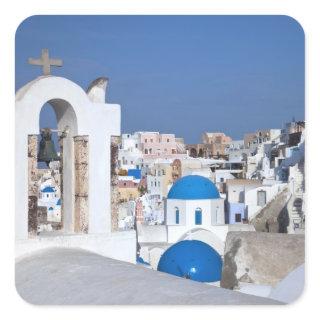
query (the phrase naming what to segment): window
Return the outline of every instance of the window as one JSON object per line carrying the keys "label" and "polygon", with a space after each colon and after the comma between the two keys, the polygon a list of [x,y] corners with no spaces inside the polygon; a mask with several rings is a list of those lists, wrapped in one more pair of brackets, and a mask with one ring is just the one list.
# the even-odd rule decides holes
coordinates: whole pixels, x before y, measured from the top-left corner
{"label": "window", "polygon": [[235,216],[235,222],[237,222],[237,223],[241,222],[241,214],[240,213],[236,213]]}
{"label": "window", "polygon": [[264,206],[266,203],[266,191],[262,190],[259,190],[257,193],[257,205],[260,206]]}
{"label": "window", "polygon": [[220,178],[220,182],[224,182],[224,178]]}
{"label": "window", "polygon": [[152,153],[152,149],[150,147],[149,151],[150,155]]}
{"label": "window", "polygon": [[147,143],[147,139],[145,139],[145,143]]}
{"label": "window", "polygon": [[168,144],[170,140],[168,138],[167,140]]}
{"label": "window", "polygon": [[138,148],[138,144],[135,144],[135,148]]}
{"label": "window", "polygon": [[179,224],[180,217],[179,210],[176,206],[175,211],[175,220],[176,224]]}
{"label": "window", "polygon": [[152,142],[150,143],[153,143],[153,139],[149,140]]}
{"label": "window", "polygon": [[148,150],[146,148],[145,150],[145,154],[148,154]]}
{"label": "window", "polygon": [[195,224],[197,225],[201,225],[202,223],[202,210],[201,208],[197,208],[195,211]]}

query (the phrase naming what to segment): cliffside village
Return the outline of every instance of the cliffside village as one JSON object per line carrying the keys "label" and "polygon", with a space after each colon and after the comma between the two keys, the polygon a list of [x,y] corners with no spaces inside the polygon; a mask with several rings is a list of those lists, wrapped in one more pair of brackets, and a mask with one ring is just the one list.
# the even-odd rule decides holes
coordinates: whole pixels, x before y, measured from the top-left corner
{"label": "cliffside village", "polygon": [[215,183],[224,202],[223,209],[223,224],[251,224],[266,231],[279,228],[279,232],[294,233],[304,233],[304,131],[305,123],[301,121],[293,121],[288,123],[281,129],[258,130],[258,132],[245,134],[243,140],[234,140],[223,133],[203,133],[201,143],[192,145],[184,144],[183,138],[176,138],[174,134],[162,134],[158,132],[136,132],[132,134],[122,134],[120,139],[113,139],[118,147],[116,151],[118,152],[116,168],[117,180],[115,187],[118,193],[119,208],[118,225],[119,229],[133,228],[135,215],[139,224],[148,225],[160,225],[166,223],[166,209],[168,194],[172,186],[179,178],[191,175],[196,175],[204,177]]}
{"label": "cliffside village", "polygon": [[[18,90],[16,94],[16,281],[17,290],[26,300],[37,304],[92,303],[140,304],[167,303],[186,304],[202,288],[192,282],[176,282],[172,275],[205,283],[207,291],[197,303],[226,304],[242,303],[267,304],[292,302],[300,295],[304,282],[305,174],[305,122],[292,120],[279,129],[267,129],[245,134],[242,140],[234,140],[222,132],[204,132],[200,144],[186,144],[183,138],[158,132],[120,133],[121,113],[119,105],[106,103],[107,78],[99,78],[91,82],[86,91],[66,78],[51,76],[47,49],[43,49],[41,58],[35,65],[43,65],[43,75]],[[57,116],[57,128],[39,128],[40,110],[48,101]],[[87,286],[80,280],[86,278],[92,287],[89,295]],[[73,295],[65,285],[64,276],[73,288]],[[135,294],[137,277],[141,286],[139,294]],[[158,291],[159,286],[166,288],[161,295]],[[55,144],[52,137],[53,132],[58,136]],[[181,296],[180,288],[184,288],[186,295]],[[266,299],[253,299],[252,294]],[[108,285],[118,280],[116,286]],[[81,266],[87,271],[82,275]],[[70,279],[70,270],[75,272]],[[244,295],[231,291],[241,291]],[[50,301],[46,298],[52,293]]]}

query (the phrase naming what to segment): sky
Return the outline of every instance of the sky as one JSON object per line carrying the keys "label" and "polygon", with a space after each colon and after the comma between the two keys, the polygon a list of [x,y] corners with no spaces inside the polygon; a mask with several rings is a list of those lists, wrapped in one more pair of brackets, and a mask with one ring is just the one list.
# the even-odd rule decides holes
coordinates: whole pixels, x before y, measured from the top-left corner
{"label": "sky", "polygon": [[[138,131],[159,131],[163,133],[172,133],[184,138],[186,143],[199,143],[203,132],[223,132],[236,140],[242,139],[245,133],[268,128],[281,128],[285,122],[291,121],[293,117],[297,120],[304,120],[304,31],[294,19],[287,16],[32,16],[20,24],[16,33],[16,90],[41,74],[41,68],[27,64],[28,57],[39,58],[42,48],[48,48],[51,57],[63,59],[63,68],[52,67],[52,75],[65,77],[77,83],[85,90],[94,79],[103,76],[109,77],[106,100],[110,103],[121,104],[122,116],[121,130],[123,134]],[[56,120],[52,109],[45,104],[40,117],[40,126],[56,127]]]}

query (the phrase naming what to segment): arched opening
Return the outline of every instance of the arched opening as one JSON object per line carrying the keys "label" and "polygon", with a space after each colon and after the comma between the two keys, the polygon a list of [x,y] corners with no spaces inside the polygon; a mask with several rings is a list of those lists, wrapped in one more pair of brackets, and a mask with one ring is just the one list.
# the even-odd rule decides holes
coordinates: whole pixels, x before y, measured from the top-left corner
{"label": "arched opening", "polygon": [[202,225],[202,209],[200,208],[196,208],[195,213],[195,225]]}
{"label": "arched opening", "polygon": [[195,148],[191,148],[190,151],[190,157],[196,158],[197,156],[197,150]]}
{"label": "arched opening", "polygon": [[[78,131],[77,126],[77,117],[71,104],[64,100],[60,99],[53,99],[44,104],[41,109],[39,116],[39,135],[32,136],[37,140],[36,145],[37,151],[35,152],[36,172],[36,184],[39,192],[34,193],[38,196],[37,203],[37,208],[36,219],[33,223],[37,230],[37,234],[40,235],[45,231],[61,231],[68,233],[76,231],[76,220],[77,214],[75,213],[76,197],[76,192],[75,187],[76,179],[75,175],[76,167],[74,152],[75,139]],[[42,161],[43,149],[49,147],[50,151],[55,150],[57,154],[58,158],[47,162]],[[51,140],[46,140],[44,145],[43,136],[44,128],[50,128]],[[40,211],[42,215],[41,224],[38,218]],[[43,214],[46,210],[46,219],[43,219]],[[39,143],[42,139],[42,144]],[[28,221],[29,226],[31,221]]]}
{"label": "arched opening", "polygon": [[[42,215],[42,219],[37,221],[37,234],[40,235],[48,231],[52,232],[62,230],[62,210],[59,215],[54,217],[54,212],[62,201],[61,186],[62,176],[61,178],[62,170],[60,158],[61,154],[60,150],[57,120],[56,114],[52,106],[48,103],[45,103],[41,109],[39,117],[39,125],[40,131],[37,137],[37,182],[39,194],[39,197],[37,201],[37,216],[41,211]],[[52,158],[50,162],[44,160]]]}
{"label": "arched opening", "polygon": [[213,248],[214,248],[222,257],[224,253],[224,242],[214,233],[213,232],[202,227],[197,227],[190,230],[189,230],[180,237],[177,241],[178,242],[184,240],[197,240],[202,241],[208,244]]}
{"label": "arched opening", "polygon": [[178,224],[180,223],[180,217],[179,208],[177,207],[175,207],[175,223]]}

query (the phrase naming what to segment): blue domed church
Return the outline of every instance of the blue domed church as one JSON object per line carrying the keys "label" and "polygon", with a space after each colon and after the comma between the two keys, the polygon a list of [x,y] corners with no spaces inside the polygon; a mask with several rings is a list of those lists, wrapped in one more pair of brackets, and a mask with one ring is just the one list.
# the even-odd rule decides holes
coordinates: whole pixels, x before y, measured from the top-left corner
{"label": "blue domed church", "polygon": [[220,197],[219,191],[213,182],[209,179],[205,177],[197,175],[188,175],[177,180],[171,188],[167,196],[166,213],[166,221],[168,237],[168,243],[176,243],[185,234],[190,230],[199,228],[200,229],[213,230],[218,225],[225,225],[224,204],[224,199]]}

